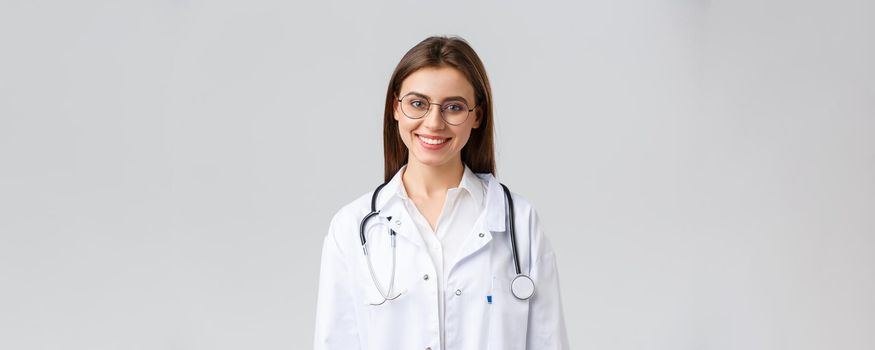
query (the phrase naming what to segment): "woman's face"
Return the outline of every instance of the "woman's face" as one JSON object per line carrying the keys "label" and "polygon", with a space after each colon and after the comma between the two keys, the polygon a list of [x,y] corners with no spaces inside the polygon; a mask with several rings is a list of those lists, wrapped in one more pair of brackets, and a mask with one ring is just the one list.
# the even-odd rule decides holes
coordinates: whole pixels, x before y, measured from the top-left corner
{"label": "woman's face", "polygon": [[[402,112],[399,101],[395,100],[394,118],[398,123],[400,135],[409,152],[409,162],[415,161],[428,166],[441,166],[461,159],[461,150],[468,140],[472,129],[480,126],[478,108],[470,112],[466,120],[458,125],[450,125],[441,117],[439,105],[432,105],[424,117],[417,119],[410,119]],[[470,109],[480,101],[475,101],[474,88],[462,73],[453,67],[428,67],[417,70],[403,80],[398,97],[402,98],[406,95],[416,93],[420,98],[418,103],[442,103],[447,99],[461,97]]]}

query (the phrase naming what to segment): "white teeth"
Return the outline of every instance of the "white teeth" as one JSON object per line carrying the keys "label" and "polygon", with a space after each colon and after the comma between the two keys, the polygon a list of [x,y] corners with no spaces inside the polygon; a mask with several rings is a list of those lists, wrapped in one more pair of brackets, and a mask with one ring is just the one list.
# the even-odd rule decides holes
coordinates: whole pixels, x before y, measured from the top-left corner
{"label": "white teeth", "polygon": [[420,135],[417,135],[422,141],[428,144],[434,145],[441,144],[447,141],[449,139],[432,139],[424,137]]}

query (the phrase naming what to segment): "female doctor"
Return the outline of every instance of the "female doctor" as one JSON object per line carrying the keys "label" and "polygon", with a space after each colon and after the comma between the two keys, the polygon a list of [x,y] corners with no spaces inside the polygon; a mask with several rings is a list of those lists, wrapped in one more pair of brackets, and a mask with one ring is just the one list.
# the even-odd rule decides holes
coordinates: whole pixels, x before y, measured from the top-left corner
{"label": "female doctor", "polygon": [[568,342],[562,307],[555,253],[541,228],[536,211],[524,197],[510,191],[495,179],[491,88],[482,62],[465,40],[458,37],[428,37],[407,52],[396,67],[388,85],[385,107],[383,141],[384,145],[385,183],[341,208],[332,218],[322,251],[314,340],[314,349],[424,350],[513,349],[568,349]]}

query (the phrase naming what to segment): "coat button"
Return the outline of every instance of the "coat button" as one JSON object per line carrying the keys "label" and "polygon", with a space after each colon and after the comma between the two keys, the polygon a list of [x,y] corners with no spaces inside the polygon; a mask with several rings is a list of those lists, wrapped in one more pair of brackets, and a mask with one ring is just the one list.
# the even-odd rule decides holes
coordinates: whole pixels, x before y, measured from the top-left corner
{"label": "coat button", "polygon": [[426,350],[432,350],[432,348],[431,347],[427,347]]}
{"label": "coat button", "polygon": [[455,295],[459,296],[460,294],[461,296],[462,291],[459,289],[458,288],[455,292]]}
{"label": "coat button", "polygon": [[424,280],[428,280],[429,279],[429,275],[427,274],[426,273],[423,277]]}
{"label": "coat button", "polygon": [[482,237],[480,238],[484,237],[485,234],[481,232],[480,234],[479,232],[479,237]]}

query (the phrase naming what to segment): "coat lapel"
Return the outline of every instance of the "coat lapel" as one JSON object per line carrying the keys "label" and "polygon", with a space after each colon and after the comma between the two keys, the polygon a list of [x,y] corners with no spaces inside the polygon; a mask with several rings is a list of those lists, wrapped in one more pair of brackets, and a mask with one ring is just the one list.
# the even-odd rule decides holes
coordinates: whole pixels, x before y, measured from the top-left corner
{"label": "coat lapel", "polygon": [[[492,174],[487,173],[476,175],[488,183],[487,188],[485,212],[481,216],[470,235],[466,240],[457,258],[447,273],[451,273],[455,267],[466,259],[479,251],[495,238],[504,237],[505,227],[505,201],[503,190],[499,183]],[[479,237],[482,232],[483,237]]]}
{"label": "coat lapel", "polygon": [[404,239],[416,246],[423,249],[425,244],[420,234],[417,230],[413,221],[400,199],[394,196],[380,211],[378,215],[382,221],[389,221],[389,226],[394,230],[399,238]]}
{"label": "coat lapel", "polygon": [[[506,201],[501,185],[491,173],[475,173],[481,180],[487,182],[486,203],[484,212],[471,234],[465,242],[453,267],[481,249],[492,240],[494,233],[503,235],[505,231],[505,209]],[[377,199],[376,206],[380,220],[388,221],[390,226],[396,233],[398,237],[406,240],[419,248],[426,249],[422,238],[401,199],[397,194],[401,185],[401,178],[402,168],[382,189]],[[479,237],[480,233],[484,233],[484,237]]]}

